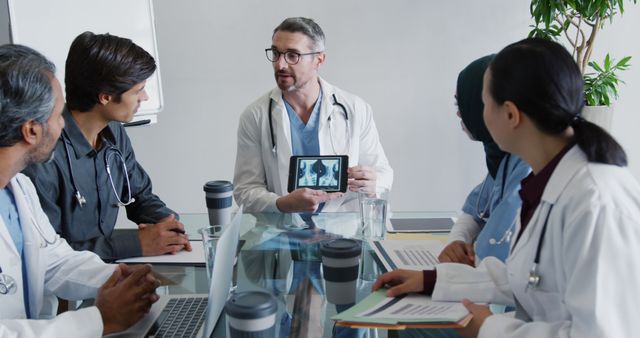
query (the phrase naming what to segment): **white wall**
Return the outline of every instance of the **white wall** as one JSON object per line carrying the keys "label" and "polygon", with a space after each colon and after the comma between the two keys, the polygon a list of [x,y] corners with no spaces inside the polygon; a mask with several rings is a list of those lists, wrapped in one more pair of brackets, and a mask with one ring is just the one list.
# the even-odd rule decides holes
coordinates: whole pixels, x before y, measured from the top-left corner
{"label": "white wall", "polygon": [[[159,124],[129,130],[138,158],[153,179],[155,191],[177,212],[203,212],[205,208],[202,187],[205,181],[213,179],[232,179],[236,148],[236,132],[238,117],[246,105],[274,86],[272,70],[262,51],[270,45],[272,29],[287,16],[306,16],[314,18],[323,28],[327,37],[327,62],[321,74],[336,85],[361,96],[371,104],[384,147],[395,172],[392,202],[395,210],[458,210],[471,186],[479,182],[486,172],[481,144],[469,141],[460,129],[453,98],[457,73],[471,61],[524,37],[529,29],[530,21],[527,1],[491,0],[420,1],[412,0],[378,1],[355,0],[351,1],[326,0],[321,2],[304,0],[268,1],[156,0],[155,6],[159,53],[166,108],[159,116]],[[615,56],[634,55],[634,67],[623,75],[628,85],[622,88],[614,123],[614,131],[628,151],[634,173],[640,178],[640,147],[635,126],[640,125],[637,108],[640,89],[640,47],[633,33],[640,31],[640,6],[628,6],[627,14],[599,37],[596,54],[609,49]]]}

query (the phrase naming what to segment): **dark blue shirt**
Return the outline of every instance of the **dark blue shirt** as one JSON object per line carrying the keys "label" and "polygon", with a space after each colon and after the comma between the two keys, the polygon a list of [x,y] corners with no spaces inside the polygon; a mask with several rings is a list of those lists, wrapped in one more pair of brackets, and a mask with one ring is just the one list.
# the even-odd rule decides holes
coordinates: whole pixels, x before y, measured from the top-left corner
{"label": "dark blue shirt", "polygon": [[[136,159],[131,143],[122,125],[117,122],[112,122],[99,133],[103,143],[99,149],[94,149],[86,139],[69,111],[65,108],[63,115],[66,125],[54,151],[55,157],[51,163],[33,164],[23,171],[31,178],[36,188],[41,204],[55,230],[76,250],[91,250],[107,261],[142,255],[137,229],[114,230],[119,209],[118,198],[125,203],[128,199],[127,185],[125,175],[129,177],[131,193],[136,202],[126,206],[127,218],[136,224],[145,223],[155,223],[174,212],[165,205],[153,192],[150,178]],[[80,193],[86,198],[86,204],[81,207],[76,199],[68,160],[70,160],[73,171],[73,177]],[[114,189],[111,184],[106,168],[107,158],[110,164]],[[124,161],[128,172],[124,174],[121,157]],[[69,154],[66,153],[64,142],[66,142]]]}

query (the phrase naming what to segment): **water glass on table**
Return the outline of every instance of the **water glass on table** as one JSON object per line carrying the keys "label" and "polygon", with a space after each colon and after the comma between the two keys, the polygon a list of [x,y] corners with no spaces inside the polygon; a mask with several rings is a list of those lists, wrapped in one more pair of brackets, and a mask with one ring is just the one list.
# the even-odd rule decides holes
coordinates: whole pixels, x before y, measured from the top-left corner
{"label": "water glass on table", "polygon": [[217,225],[215,226],[208,226],[200,229],[197,231],[201,234],[204,251],[206,267],[207,275],[210,282],[211,276],[213,270],[213,266],[216,250],[217,245],[221,235],[222,235],[222,226]]}
{"label": "water glass on table", "polygon": [[367,240],[371,239],[376,240],[380,240],[383,238],[386,231],[386,222],[388,202],[389,190],[386,188],[377,187],[375,188],[361,188],[358,192],[361,226],[361,233],[363,240]]}

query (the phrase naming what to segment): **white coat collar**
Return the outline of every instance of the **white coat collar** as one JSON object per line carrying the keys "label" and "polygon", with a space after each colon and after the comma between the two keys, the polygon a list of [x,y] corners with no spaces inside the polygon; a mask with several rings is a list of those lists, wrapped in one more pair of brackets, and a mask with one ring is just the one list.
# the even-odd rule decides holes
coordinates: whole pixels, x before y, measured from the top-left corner
{"label": "white coat collar", "polygon": [[41,231],[44,229],[38,224],[34,224],[36,216],[35,209],[39,207],[36,193],[29,179],[22,174],[17,174],[11,181],[11,185],[19,215],[21,224],[23,230],[24,246],[24,260],[28,267],[29,279],[24,283],[29,285],[29,299],[31,314],[31,318],[36,318],[42,305],[42,291],[44,287],[44,274],[34,269],[34,267],[40,267],[40,257],[39,253],[41,240],[40,234],[36,227]]}
{"label": "white coat collar", "polygon": [[[533,239],[537,240],[537,238],[532,236],[535,230],[535,224],[541,224],[547,216],[550,211],[550,207],[556,203],[561,194],[567,186],[569,182],[581,168],[583,168],[588,162],[585,155],[579,147],[575,145],[564,155],[554,170],[549,180],[546,185],[540,202],[533,214],[527,226],[519,239],[512,245],[510,256],[515,254],[523,248],[529,246],[528,242]],[[522,226],[519,215],[517,219],[516,234],[519,233]]]}
{"label": "white coat collar", "polygon": [[[292,154],[290,122],[285,107],[282,91],[276,86],[269,94],[272,104],[271,108],[273,128],[276,140],[278,151],[279,164],[284,166],[284,168],[288,168],[290,158]],[[330,152],[329,145],[325,144],[329,141],[324,136],[327,129],[328,117],[336,111],[333,102],[333,97],[336,92],[334,87],[322,78],[318,77],[323,95],[320,104],[320,113],[318,131],[319,135],[320,151],[321,154],[326,154]],[[288,175],[285,171],[281,178],[284,186],[288,180]],[[341,96],[336,99],[341,100]]]}
{"label": "white coat collar", "polygon": [[542,196],[540,200],[551,204],[555,204],[563,190],[564,190],[569,182],[581,168],[584,168],[588,163],[586,156],[579,147],[578,145],[574,145],[563,157],[558,164],[548,181]]}
{"label": "white coat collar", "polygon": [[[6,224],[5,225],[4,219],[0,216],[0,237],[5,243],[5,247],[10,249],[14,255],[19,257],[20,255],[17,250],[17,249]],[[16,184],[14,183],[15,177],[9,181],[9,183],[6,188],[9,189],[14,196],[14,200],[18,200],[15,197],[17,193],[22,193],[19,191],[16,192],[15,186]]]}
{"label": "white coat collar", "polygon": [[[334,109],[332,109],[333,103],[333,97],[336,93],[334,87],[322,78],[318,76],[319,83],[323,94],[320,109],[320,121],[325,121],[328,119],[329,115],[333,113]],[[270,92],[270,97],[273,102],[273,113],[274,121],[277,117],[281,119],[287,114],[284,105],[283,93],[277,86]],[[288,139],[290,142],[290,135],[288,131]],[[339,96],[337,100],[340,100]]]}

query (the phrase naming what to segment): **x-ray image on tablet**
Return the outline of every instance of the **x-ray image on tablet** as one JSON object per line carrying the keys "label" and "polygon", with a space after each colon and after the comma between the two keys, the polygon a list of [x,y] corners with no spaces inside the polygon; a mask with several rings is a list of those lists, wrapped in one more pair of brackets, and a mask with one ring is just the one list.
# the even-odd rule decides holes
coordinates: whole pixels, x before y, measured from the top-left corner
{"label": "x-ray image on tablet", "polygon": [[288,189],[289,192],[301,188],[306,188],[323,190],[329,192],[346,192],[347,180],[348,156],[292,156],[290,162]]}

